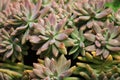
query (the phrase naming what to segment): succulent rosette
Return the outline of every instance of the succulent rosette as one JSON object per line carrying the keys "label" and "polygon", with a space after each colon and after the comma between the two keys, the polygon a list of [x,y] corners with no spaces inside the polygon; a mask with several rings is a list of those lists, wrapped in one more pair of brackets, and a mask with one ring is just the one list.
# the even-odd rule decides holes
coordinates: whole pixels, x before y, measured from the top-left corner
{"label": "succulent rosette", "polygon": [[84,33],[84,37],[88,40],[92,42],[91,45],[90,45],[85,48],[87,51],[94,51],[96,52],[96,56],[102,55],[100,56],[103,58],[107,58],[109,54],[113,53],[114,52],[119,52],[120,50],[120,42],[119,38],[120,32],[120,27],[118,26],[114,26],[114,23],[110,23],[109,21],[105,21],[107,22],[103,25],[105,26],[100,26],[95,23],[94,24],[93,28],[93,32],[88,32]]}
{"label": "succulent rosette", "polygon": [[[33,23],[37,23],[39,18],[39,17],[43,17],[48,11],[49,8],[48,7],[41,9],[42,0],[37,0],[39,1],[35,4],[33,3],[29,0],[21,0],[23,1],[19,1],[11,2],[9,8],[8,8],[1,13],[1,18],[0,16],[1,20],[1,25],[9,27],[12,25],[13,28],[14,26],[15,31],[11,34],[14,35],[22,36],[22,44],[26,43],[27,39],[28,41],[28,36],[29,36],[31,29],[32,31]],[[44,11],[44,15],[43,13]]]}
{"label": "succulent rosette", "polygon": [[120,9],[117,9],[119,10],[115,13],[114,14],[113,19],[117,25],[120,25]]}
{"label": "succulent rosette", "polygon": [[[108,0],[0,0],[0,80],[81,80],[79,79],[86,80],[120,80],[120,22],[120,9],[117,8],[120,6],[114,6],[114,4],[120,1]],[[119,10],[117,12],[113,11],[117,9]]]}
{"label": "succulent rosette", "polygon": [[[46,4],[48,2],[47,6],[48,4],[50,7],[50,12],[54,13],[56,15],[57,21],[60,21],[64,18],[68,17],[67,20],[66,27],[68,27],[68,24],[71,28],[73,24],[73,21],[72,21],[74,17],[74,15],[72,15],[72,5],[77,1],[75,0],[50,0],[52,1],[48,0],[49,1],[46,0]],[[44,0],[43,2],[45,2]],[[44,7],[44,4],[43,5]]]}
{"label": "succulent rosette", "polygon": [[33,72],[29,71],[26,71],[30,74],[34,74],[30,76],[32,80],[33,79],[36,79],[47,80],[45,79],[50,80],[63,80],[63,78],[64,78],[71,75],[73,71],[74,71],[76,67],[74,66],[70,68],[71,62],[71,61],[66,59],[64,56],[65,55],[61,55],[58,60],[56,60],[52,58],[53,59],[45,58],[45,59],[43,63],[35,63],[33,64],[34,68],[33,67]]}
{"label": "succulent rosette", "polygon": [[83,21],[89,21],[93,19],[94,20],[95,19],[96,20],[100,20],[105,18],[110,14],[112,13],[112,10],[109,8],[106,9],[105,6],[105,1],[103,0],[83,0],[81,1],[77,0],[79,1],[75,3],[73,13],[79,17],[74,20],[76,21],[80,21],[78,20]]}
{"label": "succulent rosette", "polygon": [[81,30],[76,29],[78,28],[74,28],[74,30],[71,35],[71,39],[72,38],[74,42],[74,46],[70,49],[69,54],[70,55],[74,54],[73,55],[74,60],[80,53],[82,56],[85,56],[85,49],[86,43],[85,42],[85,38],[83,34],[83,31]]}
{"label": "succulent rosette", "polygon": [[0,55],[2,56],[3,60],[5,60],[9,58],[13,61],[15,61],[17,59],[21,61],[23,57],[23,55],[26,55],[27,53],[27,46],[25,45],[21,45],[21,44],[20,40],[16,37],[15,36],[11,36],[11,34],[14,30],[12,27],[11,29],[8,33],[3,27],[1,30],[0,28],[0,52],[1,54]]}
{"label": "succulent rosette", "polygon": [[67,47],[75,45],[74,44],[72,40],[72,39],[69,38],[69,36],[72,32],[73,30],[74,29],[70,28],[65,29],[64,27],[66,23],[67,18],[65,18],[59,22],[57,22],[55,14],[51,13],[48,17],[49,18],[45,18],[45,20],[41,19],[39,22],[41,23],[34,24],[34,31],[33,29],[34,34],[29,37],[30,42],[33,44],[33,49],[37,49],[37,54],[42,54],[40,53],[44,52],[46,53],[42,55],[49,55],[49,56],[53,54],[50,54],[50,50],[52,52],[55,57],[57,57],[59,53],[65,54],[66,56],[67,52]]}

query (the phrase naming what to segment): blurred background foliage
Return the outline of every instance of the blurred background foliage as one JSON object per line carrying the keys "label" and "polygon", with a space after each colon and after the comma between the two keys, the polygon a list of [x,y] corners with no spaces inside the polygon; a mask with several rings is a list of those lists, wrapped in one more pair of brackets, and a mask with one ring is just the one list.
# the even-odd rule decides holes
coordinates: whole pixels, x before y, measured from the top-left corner
{"label": "blurred background foliage", "polygon": [[[111,8],[116,12],[120,7],[120,0],[113,0],[113,2],[107,3],[106,2],[106,6]],[[35,0],[33,0],[33,1],[34,1]]]}

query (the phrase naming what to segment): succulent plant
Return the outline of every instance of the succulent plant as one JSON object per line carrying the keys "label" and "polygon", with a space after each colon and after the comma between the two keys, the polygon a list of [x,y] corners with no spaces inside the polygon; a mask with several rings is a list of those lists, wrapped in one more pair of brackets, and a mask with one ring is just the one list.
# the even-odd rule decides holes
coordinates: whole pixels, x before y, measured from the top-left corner
{"label": "succulent plant", "polygon": [[[74,17],[74,15],[72,15],[72,6],[75,2],[77,0],[50,0],[52,1],[48,0],[49,1],[47,5],[51,6],[50,7],[50,11],[56,15],[57,21],[60,21],[65,18],[68,17],[67,20],[66,26],[68,27],[68,24],[71,28],[73,25],[73,21],[72,21]],[[47,0],[43,0],[45,1]]]}
{"label": "succulent plant", "polygon": [[39,18],[39,17],[43,17],[48,11],[49,9],[48,7],[44,8],[41,10],[40,11],[41,7],[42,0],[37,0],[39,1],[35,4],[33,3],[29,0],[24,0],[20,1],[12,2],[8,9],[7,9],[2,13],[1,14],[2,18],[1,16],[1,25],[9,27],[11,24],[15,29],[15,30],[12,34],[12,35],[16,35],[24,37],[22,39],[22,44],[26,43],[26,42],[28,39],[28,37],[32,30],[33,24],[33,23],[37,23]]}
{"label": "succulent plant", "polygon": [[77,0],[79,1],[75,3],[74,8],[75,8],[73,12],[77,15],[78,15],[78,19],[77,17],[75,21],[80,21],[78,20],[83,21],[88,21],[93,19],[97,20],[102,19],[106,17],[113,12],[112,11],[110,8],[107,8],[106,10],[105,5],[105,1],[103,0],[86,0],[82,1],[84,0],[81,1]]}
{"label": "succulent plant", "polygon": [[118,26],[114,26],[114,23],[110,23],[109,21],[105,21],[107,22],[103,25],[105,26],[100,26],[95,23],[94,24],[93,28],[93,32],[88,32],[84,33],[84,37],[88,40],[92,42],[91,45],[87,46],[85,49],[85,50],[90,51],[96,51],[96,56],[102,55],[100,56],[103,58],[107,58],[109,54],[115,52],[120,51],[120,43],[119,39],[120,31],[120,27]]}
{"label": "succulent plant", "polygon": [[[91,53],[86,52],[85,56],[86,55],[87,56],[83,57],[79,56],[78,59],[81,61],[77,62],[78,67],[77,70],[78,70],[77,73],[79,74],[87,80],[93,80],[91,79],[96,80],[113,80],[117,79],[118,77],[118,80],[119,80],[120,68],[119,68],[120,66],[119,65],[120,59],[116,59],[114,58],[110,55],[108,56],[106,60],[101,60],[100,57],[96,57],[95,54],[95,52],[91,52]],[[120,56],[120,55],[116,55],[119,56]],[[113,79],[114,77],[115,79]]]}
{"label": "succulent plant", "polygon": [[83,33],[83,31],[81,30],[77,30],[79,29],[75,28],[71,35],[71,36],[74,41],[74,46],[72,48],[71,50],[70,48],[69,55],[73,54],[73,57],[76,58],[80,53],[83,57],[85,54],[85,39]]}
{"label": "succulent plant", "polygon": [[71,61],[66,59],[64,56],[65,55],[61,55],[59,59],[57,60],[56,60],[52,58],[53,59],[45,58],[44,63],[45,64],[38,63],[34,63],[33,66],[34,66],[33,73],[30,73],[34,75],[31,75],[31,79],[33,76],[33,79],[38,79],[39,80],[39,79],[44,80],[48,79],[46,80],[63,80],[64,77],[70,76],[76,67],[74,66],[70,68],[71,62]]}
{"label": "succulent plant", "polygon": [[0,28],[0,53],[2,54],[0,54],[3,59],[4,60],[5,60],[9,58],[13,61],[15,61],[17,59],[21,61],[23,57],[23,55],[26,55],[27,53],[27,46],[25,45],[21,45],[21,44],[20,40],[16,37],[15,36],[11,36],[11,34],[14,30],[12,27],[11,30],[10,29],[8,33],[3,27],[1,30]]}
{"label": "succulent plant", "polygon": [[[78,80],[83,78],[83,80],[120,80],[120,22],[120,9],[116,12],[113,11],[115,10],[113,7],[116,1],[110,0],[0,0],[0,80]],[[28,59],[32,57],[33,61]],[[29,56],[27,54],[30,52]]]}
{"label": "succulent plant", "polygon": [[120,25],[120,9],[118,9],[118,11],[114,14],[113,19],[114,17],[113,21],[114,20],[116,24]]}
{"label": "succulent plant", "polygon": [[67,47],[70,46],[74,45],[73,41],[71,41],[73,40],[69,38],[69,36],[72,32],[73,30],[74,29],[70,28],[65,29],[64,27],[66,23],[67,18],[64,19],[59,22],[57,22],[56,17],[52,12],[48,17],[49,18],[45,18],[45,20],[43,20],[41,19],[39,23],[35,24],[34,25],[34,31],[33,29],[34,34],[29,37],[30,42],[33,44],[33,49],[39,48],[37,50],[37,54],[42,54],[40,53],[44,52],[46,53],[42,55],[47,55],[51,56],[53,54],[49,54],[52,52],[55,57],[57,57],[59,52],[65,54],[67,54]]}

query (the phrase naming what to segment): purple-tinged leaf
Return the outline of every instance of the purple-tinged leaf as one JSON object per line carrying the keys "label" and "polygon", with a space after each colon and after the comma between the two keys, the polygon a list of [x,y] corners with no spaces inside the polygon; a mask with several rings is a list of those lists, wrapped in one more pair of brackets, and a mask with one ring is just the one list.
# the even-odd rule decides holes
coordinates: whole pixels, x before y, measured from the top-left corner
{"label": "purple-tinged leaf", "polygon": [[88,21],[90,22],[86,22],[88,23],[86,24],[88,28],[92,28],[93,26],[93,22],[95,21]]}
{"label": "purple-tinged leaf", "polygon": [[102,30],[100,26],[95,22],[93,22],[93,28],[96,33],[101,33]]}
{"label": "purple-tinged leaf", "polygon": [[45,36],[39,35],[38,37],[42,40],[47,40],[50,39]]}
{"label": "purple-tinged leaf", "polygon": [[57,57],[59,52],[55,45],[52,45],[52,52],[55,57]]}
{"label": "purple-tinged leaf", "polygon": [[39,12],[40,9],[42,4],[42,0],[38,0],[38,1],[35,7],[35,11],[34,9],[35,14]]}
{"label": "purple-tinged leaf", "polygon": [[64,25],[65,26],[67,19],[68,18],[64,18],[64,19],[60,21],[56,27],[55,31],[56,30],[57,32],[61,32],[59,31],[63,30]]}
{"label": "purple-tinged leaf", "polygon": [[85,48],[86,51],[90,51],[91,52],[96,50],[96,49],[95,45],[91,45],[86,47]]}
{"label": "purple-tinged leaf", "polygon": [[20,46],[18,45],[16,45],[15,48],[15,50],[19,52],[20,54],[22,51],[22,50]]}
{"label": "purple-tinged leaf", "polygon": [[120,47],[116,47],[108,45],[106,45],[106,48],[111,51],[120,51]]}
{"label": "purple-tinged leaf", "polygon": [[6,30],[2,28],[2,33],[9,38],[10,38],[10,36]]}
{"label": "purple-tinged leaf", "polygon": [[[54,73],[56,69],[55,66],[56,68],[56,61],[52,58],[50,62],[50,64],[49,68],[52,74],[52,71]],[[46,65],[46,67],[47,67],[47,66]],[[49,72],[49,74],[50,74],[50,73]]]}
{"label": "purple-tinged leaf", "polygon": [[40,14],[40,18],[41,17],[45,16],[50,9],[50,7],[46,7],[44,8],[40,11],[41,16]]}
{"label": "purple-tinged leaf", "polygon": [[112,11],[111,9],[107,9],[105,10],[100,13],[96,14],[95,18],[99,19],[102,18],[103,18],[110,14]]}
{"label": "purple-tinged leaf", "polygon": [[43,73],[43,70],[33,69],[33,71],[37,76],[41,78],[45,78],[46,77]]}
{"label": "purple-tinged leaf", "polygon": [[96,49],[96,56],[98,56],[102,54],[104,50],[105,49]]}
{"label": "purple-tinged leaf", "polygon": [[107,59],[106,58],[109,56],[109,51],[105,49],[102,54],[103,54],[103,58]]}
{"label": "purple-tinged leaf", "polygon": [[39,43],[41,39],[37,36],[35,34],[34,36],[30,36],[29,39],[30,42],[35,44]]}
{"label": "purple-tinged leaf", "polygon": [[36,54],[38,55],[42,52],[47,50],[49,47],[50,42],[48,41],[42,45],[43,46],[39,48]]}
{"label": "purple-tinged leaf", "polygon": [[26,29],[26,26],[22,26],[17,28],[16,29],[15,31],[11,33],[11,35],[15,35],[19,32]]}
{"label": "purple-tinged leaf", "polygon": [[96,40],[95,43],[96,46],[100,48],[101,47],[101,43],[100,42]]}
{"label": "purple-tinged leaf", "polygon": [[108,41],[108,45],[109,44],[113,46],[120,46],[120,41],[119,41],[116,39],[112,39]]}
{"label": "purple-tinged leaf", "polygon": [[105,39],[101,33],[99,34],[98,32],[96,35],[96,39],[99,41],[105,41]]}
{"label": "purple-tinged leaf", "polygon": [[55,37],[56,39],[61,41],[64,40],[68,39],[68,38],[67,34],[63,33],[61,33],[56,36]]}
{"label": "purple-tinged leaf", "polygon": [[9,50],[12,49],[13,45],[11,44],[9,45],[7,45],[6,48],[7,49]]}
{"label": "purple-tinged leaf", "polygon": [[95,35],[90,33],[85,33],[84,36],[87,40],[94,42],[95,40]]}
{"label": "purple-tinged leaf", "polygon": [[66,29],[62,32],[68,35],[69,35],[75,30],[73,29]]}
{"label": "purple-tinged leaf", "polygon": [[1,49],[0,47],[0,53],[3,53],[8,50],[6,49]]}
{"label": "purple-tinged leaf", "polygon": [[49,23],[50,21],[51,26],[55,26],[57,22],[55,14],[51,13],[48,17]]}
{"label": "purple-tinged leaf", "polygon": [[13,53],[13,49],[9,50],[4,54],[4,59],[9,58]]}

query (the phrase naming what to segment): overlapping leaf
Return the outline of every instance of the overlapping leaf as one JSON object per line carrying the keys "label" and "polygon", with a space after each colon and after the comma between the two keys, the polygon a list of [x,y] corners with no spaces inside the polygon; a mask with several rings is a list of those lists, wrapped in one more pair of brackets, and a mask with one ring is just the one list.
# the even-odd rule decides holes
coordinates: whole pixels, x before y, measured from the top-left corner
{"label": "overlapping leaf", "polygon": [[[41,54],[41,53],[46,51],[45,55],[46,54],[51,55],[50,53],[52,52],[55,57],[57,57],[59,53],[67,54],[67,47],[70,46],[74,45],[73,41],[71,41],[73,40],[69,38],[69,36],[72,32],[74,30],[70,28],[66,29],[64,27],[66,23],[67,18],[64,19],[59,22],[57,22],[56,17],[56,15],[52,13],[48,16],[49,17],[44,20],[41,19],[39,23],[35,24],[34,25],[34,34],[30,36],[29,40],[30,40],[31,43],[33,43],[33,48],[34,48],[38,47],[37,54]],[[40,44],[42,45],[37,45]]]}
{"label": "overlapping leaf", "polygon": [[[70,68],[71,62],[70,60],[68,60],[64,57],[64,55],[60,56],[60,58],[58,60],[56,60],[52,58],[53,59],[45,58],[45,60],[44,60],[44,64],[41,64],[41,63],[35,63],[33,64],[34,65],[34,69],[33,69],[33,75],[30,76],[33,76],[34,79],[43,79],[43,80],[49,79],[49,80],[62,80],[64,77],[70,76],[76,67],[75,66]],[[33,75],[35,75],[34,77]],[[32,73],[31,73],[32,74]],[[36,77],[35,77],[36,76]]]}

